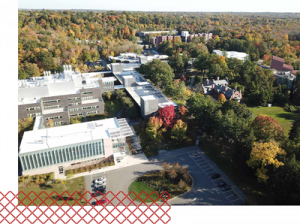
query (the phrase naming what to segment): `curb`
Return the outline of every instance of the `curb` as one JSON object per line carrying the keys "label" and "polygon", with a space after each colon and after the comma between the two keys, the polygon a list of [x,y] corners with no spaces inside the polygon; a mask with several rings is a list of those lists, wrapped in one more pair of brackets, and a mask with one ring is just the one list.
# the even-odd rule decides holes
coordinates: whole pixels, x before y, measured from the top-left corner
{"label": "curb", "polygon": [[[189,177],[190,176],[192,180],[192,185],[190,189],[182,194],[178,195],[177,196],[166,201],[168,203],[174,199],[178,198],[178,197],[186,194],[190,192],[194,187],[194,180],[192,176],[188,173]],[[137,177],[130,185],[128,188],[128,193],[131,200],[134,201],[130,195],[129,189],[132,183],[138,179]],[[144,203],[147,204],[154,203],[152,202],[146,202],[148,203]],[[142,202],[136,201],[141,204]],[[159,201],[159,202],[163,202],[161,201],[163,200]]]}

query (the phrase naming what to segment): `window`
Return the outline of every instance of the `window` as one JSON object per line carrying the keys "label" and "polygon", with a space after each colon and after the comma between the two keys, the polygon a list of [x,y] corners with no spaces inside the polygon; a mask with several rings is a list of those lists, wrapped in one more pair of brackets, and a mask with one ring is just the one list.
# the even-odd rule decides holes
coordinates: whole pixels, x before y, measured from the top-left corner
{"label": "window", "polygon": [[93,96],[88,96],[90,97],[82,97],[82,100],[86,100],[93,99]]}
{"label": "window", "polygon": [[53,163],[56,164],[55,154],[53,150],[52,153]]}
{"label": "window", "polygon": [[[53,126],[62,125],[65,123],[63,121],[59,121],[57,122],[52,122]],[[51,125],[47,123],[48,128],[49,126]]]}
{"label": "window", "polygon": [[28,111],[39,110],[40,110],[40,107],[30,107],[25,109]]}
{"label": "window", "polygon": [[80,97],[70,97],[72,98],[68,98],[68,100],[80,100]]}
{"label": "window", "polygon": [[29,156],[30,160],[30,161],[32,165],[33,170],[35,167],[35,163],[33,162],[32,155]]}
{"label": "window", "polygon": [[77,103],[70,103],[67,105],[71,106],[80,105],[82,104],[79,102],[75,102]]}
{"label": "window", "polygon": [[51,153],[49,152],[48,151],[48,156],[50,165],[53,165]]}
{"label": "window", "polygon": [[61,163],[59,162],[61,161],[59,157],[58,150],[55,151],[55,152],[57,160],[57,163]]}
{"label": "window", "polygon": [[24,157],[21,157],[22,164],[23,166],[21,167],[25,170],[27,170],[27,167],[25,162]]}
{"label": "window", "polygon": [[58,99],[55,99],[51,100],[46,100],[42,102],[44,103],[50,103],[59,102],[62,100]]}
{"label": "window", "polygon": [[59,174],[62,174],[63,172],[63,166],[60,166],[59,169]]}
{"label": "window", "polygon": [[36,158],[36,155],[33,155],[33,157],[35,164],[38,169],[39,165]]}
{"label": "window", "polygon": [[52,117],[48,117],[44,119],[48,121],[49,119],[53,120],[57,119],[61,119],[63,117],[61,116],[56,116]]}
{"label": "window", "polygon": [[58,105],[53,105],[51,106],[45,106],[44,109],[52,109],[59,108],[62,106]]}
{"label": "window", "polygon": [[37,154],[37,158],[39,165],[39,167],[42,167],[42,162],[39,154]]}
{"label": "window", "polygon": [[27,114],[27,117],[33,117],[40,116],[42,114],[40,113],[34,113],[32,114]]}
{"label": "window", "polygon": [[98,111],[90,111],[86,113],[87,115],[92,114],[98,114],[100,112]]}
{"label": "window", "polygon": [[75,114],[70,114],[70,117],[83,116],[83,114],[82,113],[79,113]]}
{"label": "window", "polygon": [[82,92],[83,95],[86,95],[94,93],[91,91],[87,91],[89,92]]}

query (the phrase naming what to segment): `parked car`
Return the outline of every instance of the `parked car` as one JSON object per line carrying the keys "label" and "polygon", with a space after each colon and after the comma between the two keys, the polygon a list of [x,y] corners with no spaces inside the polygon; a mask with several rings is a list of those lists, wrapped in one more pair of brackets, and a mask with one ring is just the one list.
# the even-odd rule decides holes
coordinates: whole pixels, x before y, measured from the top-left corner
{"label": "parked car", "polygon": [[106,198],[101,200],[96,201],[96,205],[102,205],[108,202],[108,200]]}
{"label": "parked car", "polygon": [[98,188],[102,186],[105,186],[106,184],[106,182],[101,182],[103,183],[98,183],[94,184],[94,188]]}
{"label": "parked car", "polygon": [[218,179],[221,175],[217,173],[214,174],[210,177],[213,179]]}
{"label": "parked car", "polygon": [[231,189],[232,188],[228,185],[226,185],[220,189],[223,191],[227,191]]}
{"label": "parked car", "polygon": [[104,185],[99,186],[95,187],[97,190],[102,192],[102,194],[105,189],[106,191],[106,186]]}
{"label": "parked car", "polygon": [[227,184],[227,183],[223,181],[221,182],[220,182],[216,185],[221,188],[222,187],[226,186]]}
{"label": "parked car", "polygon": [[99,178],[94,180],[93,182],[95,183],[99,183],[106,182],[106,178],[105,177],[101,177]]}

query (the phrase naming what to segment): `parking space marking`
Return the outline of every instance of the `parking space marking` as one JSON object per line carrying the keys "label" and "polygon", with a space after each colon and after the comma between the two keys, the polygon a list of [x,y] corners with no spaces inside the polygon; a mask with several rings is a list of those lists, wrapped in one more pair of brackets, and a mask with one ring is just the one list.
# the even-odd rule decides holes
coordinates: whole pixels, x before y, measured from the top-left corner
{"label": "parking space marking", "polygon": [[231,203],[235,201],[241,200],[244,201],[240,198],[230,201]]}
{"label": "parking space marking", "polygon": [[[194,161],[202,170],[207,176],[209,176],[213,173],[217,173],[216,171],[202,155],[200,152],[193,152],[193,154],[189,152],[188,154]],[[232,189],[229,190],[224,192],[220,190],[221,192],[228,201],[229,203],[233,205],[232,202],[239,200],[244,201],[236,192]],[[211,180],[216,186],[218,182],[220,182],[225,181],[220,177],[219,178]],[[229,198],[234,196],[239,198],[234,200],[230,200]],[[196,155],[197,154],[199,155]],[[204,162],[201,162],[202,161]],[[228,194],[229,193],[231,194]]]}

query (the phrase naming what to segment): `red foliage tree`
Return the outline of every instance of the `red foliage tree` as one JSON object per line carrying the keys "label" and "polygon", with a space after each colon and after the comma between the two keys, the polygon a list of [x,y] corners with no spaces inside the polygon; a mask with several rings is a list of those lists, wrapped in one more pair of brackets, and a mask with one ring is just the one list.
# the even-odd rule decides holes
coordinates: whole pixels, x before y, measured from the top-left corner
{"label": "red foliage tree", "polygon": [[164,106],[166,107],[160,109],[159,112],[159,118],[163,121],[164,127],[172,127],[175,122],[175,107],[172,105],[168,106]]}
{"label": "red foliage tree", "polygon": [[276,120],[266,115],[260,115],[256,117],[252,124],[252,126],[254,130],[255,137],[259,140],[265,141],[269,141],[272,139],[279,141],[283,139],[284,137],[284,133],[281,126],[279,124]]}
{"label": "red foliage tree", "polygon": [[185,75],[183,73],[180,78],[181,80],[181,81],[185,82],[186,80]]}

